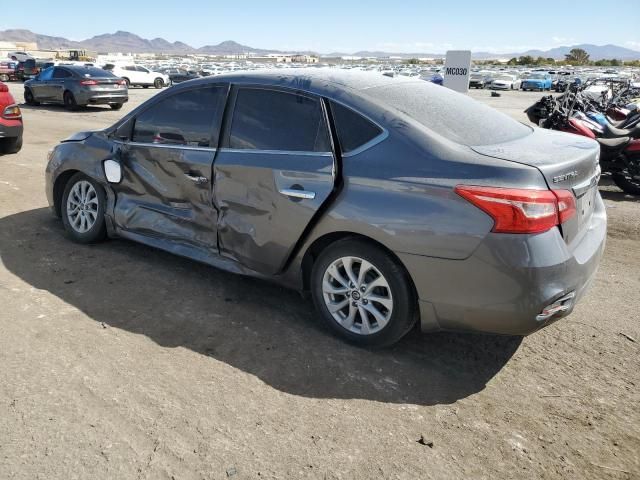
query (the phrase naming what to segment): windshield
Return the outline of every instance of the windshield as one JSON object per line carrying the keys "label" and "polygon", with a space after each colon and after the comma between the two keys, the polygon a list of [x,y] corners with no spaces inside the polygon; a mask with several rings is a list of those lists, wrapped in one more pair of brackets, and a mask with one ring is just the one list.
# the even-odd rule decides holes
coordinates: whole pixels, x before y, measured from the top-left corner
{"label": "windshield", "polygon": [[545,77],[545,75],[541,74],[532,74],[528,77],[531,79],[544,79]]}
{"label": "windshield", "polygon": [[486,145],[506,142],[523,137],[531,133],[531,129],[492,108],[463,95],[427,82],[405,82],[396,85],[375,87],[365,90],[368,95],[389,107],[404,113],[440,136],[462,145]]}

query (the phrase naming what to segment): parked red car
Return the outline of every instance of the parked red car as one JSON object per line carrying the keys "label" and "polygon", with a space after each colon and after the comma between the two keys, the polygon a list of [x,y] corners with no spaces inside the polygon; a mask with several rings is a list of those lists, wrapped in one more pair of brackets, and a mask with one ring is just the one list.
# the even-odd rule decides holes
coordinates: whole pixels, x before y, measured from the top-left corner
{"label": "parked red car", "polygon": [[0,154],[5,154],[16,153],[21,149],[22,145],[23,127],[22,116],[20,108],[16,103],[8,88],[4,83],[0,82]]}

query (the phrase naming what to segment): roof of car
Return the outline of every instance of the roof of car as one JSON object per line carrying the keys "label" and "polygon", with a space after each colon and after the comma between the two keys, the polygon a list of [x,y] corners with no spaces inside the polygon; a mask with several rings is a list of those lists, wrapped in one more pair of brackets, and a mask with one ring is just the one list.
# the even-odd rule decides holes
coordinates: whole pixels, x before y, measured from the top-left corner
{"label": "roof of car", "polygon": [[365,72],[361,71],[326,68],[306,68],[304,69],[268,69],[252,71],[240,71],[202,79],[197,81],[205,83],[212,81],[219,82],[224,81],[249,84],[251,83],[282,86],[304,90],[321,90],[323,85],[345,87],[360,91],[379,86],[393,85],[401,83],[413,83],[417,79],[403,76],[388,77],[377,72]]}

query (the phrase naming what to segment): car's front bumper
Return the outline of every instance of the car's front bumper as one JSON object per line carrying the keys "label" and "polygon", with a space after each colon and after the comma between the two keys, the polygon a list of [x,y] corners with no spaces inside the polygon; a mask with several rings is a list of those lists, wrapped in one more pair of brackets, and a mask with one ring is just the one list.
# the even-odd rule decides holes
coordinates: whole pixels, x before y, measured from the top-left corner
{"label": "car's front bumper", "polygon": [[[607,222],[604,204],[599,195],[594,213],[580,240],[568,247],[557,228],[535,235],[489,234],[471,256],[463,260],[451,260],[397,253],[414,280],[420,303],[422,331],[440,330],[473,331],[500,334],[527,335],[571,313],[576,302],[583,296],[595,275],[605,247]],[[544,309],[571,292],[575,294],[569,309],[545,319],[540,317]]]}

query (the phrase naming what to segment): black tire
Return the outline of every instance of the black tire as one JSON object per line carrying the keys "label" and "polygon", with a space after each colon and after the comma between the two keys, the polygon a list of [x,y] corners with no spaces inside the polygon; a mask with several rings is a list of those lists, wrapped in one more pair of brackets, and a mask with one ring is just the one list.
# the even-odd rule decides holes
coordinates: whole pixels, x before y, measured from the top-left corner
{"label": "black tire", "polygon": [[116,111],[121,109],[123,106],[123,104],[119,103],[115,103],[113,104],[109,104],[111,109]]}
{"label": "black tire", "polygon": [[[107,236],[105,219],[106,197],[103,188],[99,183],[82,173],[76,173],[66,184],[62,198],[62,202],[60,206],[64,228],[71,239],[77,243],[86,244],[96,243],[104,240]],[[79,232],[72,226],[67,209],[68,199],[71,192],[74,186],[81,181],[86,181],[92,186],[96,193],[96,197],[98,201],[97,210],[97,217],[92,227],[85,232]]]}
{"label": "black tire", "polygon": [[145,89],[148,89],[149,87],[149,85],[143,85],[144,90]]}
{"label": "black tire", "polygon": [[164,82],[162,78],[156,78],[154,82],[154,86],[156,89],[160,89],[164,87]]}
{"label": "black tire", "polygon": [[7,74],[4,74],[0,75],[0,81],[4,82],[8,82],[9,80],[9,76]]}
{"label": "black tire", "polygon": [[[311,292],[315,306],[319,314],[334,333],[352,343],[362,346],[382,347],[396,343],[416,324],[418,310],[417,302],[412,283],[407,273],[395,258],[381,248],[365,241],[354,239],[344,239],[332,244],[324,249],[313,265],[311,276]],[[393,301],[393,307],[387,324],[379,331],[365,335],[351,331],[339,324],[329,311],[324,299],[323,284],[325,273],[332,263],[341,258],[350,256],[365,260],[374,266],[386,278]],[[365,302],[364,297],[358,294],[358,298],[361,302]],[[353,298],[346,295],[346,299]],[[354,292],[359,291],[356,287]]]}
{"label": "black tire", "polygon": [[77,111],[79,107],[72,93],[68,91],[66,91],[63,96],[64,108],[70,111]]}
{"label": "black tire", "polygon": [[612,175],[613,182],[622,190],[627,194],[636,195],[640,195],[640,181],[634,179],[627,175],[620,173],[616,173]]}
{"label": "black tire", "polygon": [[26,88],[24,92],[24,98],[27,105],[36,106],[40,103],[36,101],[32,91],[28,88]]}
{"label": "black tire", "polygon": [[21,135],[21,137],[0,139],[0,154],[13,154],[17,153],[21,150],[23,143],[23,139]]}

